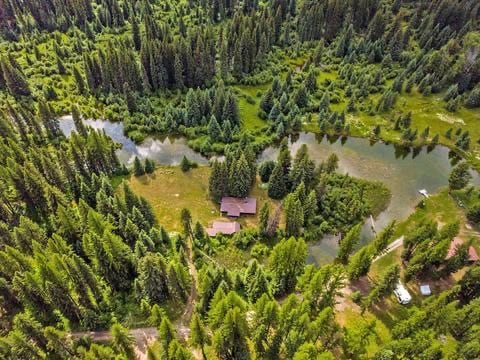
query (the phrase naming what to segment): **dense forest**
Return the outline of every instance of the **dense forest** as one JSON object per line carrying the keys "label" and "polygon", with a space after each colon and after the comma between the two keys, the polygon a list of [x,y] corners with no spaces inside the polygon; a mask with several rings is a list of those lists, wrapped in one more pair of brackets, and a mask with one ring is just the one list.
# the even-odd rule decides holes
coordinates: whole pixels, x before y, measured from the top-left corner
{"label": "dense forest", "polygon": [[[314,359],[480,359],[480,265],[471,258],[471,248],[479,250],[480,190],[471,184],[473,169],[480,170],[480,2],[471,0],[149,0],[0,0],[0,358],[10,359]],[[255,192],[263,196],[256,216],[248,219],[234,236],[209,236],[197,213],[186,206],[177,218],[182,230],[174,231],[169,220],[161,218],[149,200],[132,190],[131,178],[154,180],[159,164],[146,157],[127,162],[118,159],[119,146],[105,132],[86,125],[87,118],[122,123],[125,135],[139,145],[150,136],[182,136],[192,149],[211,158],[202,194],[216,209],[223,196],[244,198]],[[455,164],[444,192],[421,201],[409,219],[395,219],[365,243],[364,222],[381,214],[392,200],[391,190],[382,183],[349,175],[341,170],[337,154],[317,162],[305,144],[294,152],[289,145],[305,130],[333,140],[356,136],[395,144],[406,150],[446,145]],[[433,295],[402,308],[392,295],[399,281],[413,287],[427,280],[436,285]],[[309,244],[333,234],[339,238],[333,261],[320,266],[307,262]],[[259,161],[257,155],[270,144],[278,147],[277,159]],[[182,173],[194,173],[199,165],[184,157],[180,165]],[[62,131],[61,116],[70,116],[75,127],[70,135]],[[229,267],[225,259],[229,251],[242,260]],[[468,238],[450,255],[451,242],[460,237]],[[400,249],[389,248],[396,239],[402,240]],[[145,340],[138,331],[155,335]]]}

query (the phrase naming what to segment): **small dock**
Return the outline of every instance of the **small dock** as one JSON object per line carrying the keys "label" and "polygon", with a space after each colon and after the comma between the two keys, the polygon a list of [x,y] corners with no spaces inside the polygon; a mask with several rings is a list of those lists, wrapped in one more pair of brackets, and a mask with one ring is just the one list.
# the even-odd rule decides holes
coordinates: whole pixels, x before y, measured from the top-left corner
{"label": "small dock", "polygon": [[426,189],[422,189],[417,191],[426,198],[429,198],[430,195],[428,193]]}

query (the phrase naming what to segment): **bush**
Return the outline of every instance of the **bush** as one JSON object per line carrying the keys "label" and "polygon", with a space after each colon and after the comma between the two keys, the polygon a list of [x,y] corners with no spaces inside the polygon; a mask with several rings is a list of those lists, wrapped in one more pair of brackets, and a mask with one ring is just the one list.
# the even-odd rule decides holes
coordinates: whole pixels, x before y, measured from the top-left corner
{"label": "bush", "polygon": [[256,234],[257,236],[256,230],[252,229],[250,230],[242,230],[234,235],[233,237],[233,241],[236,247],[240,249],[245,250],[256,240]]}
{"label": "bush", "polygon": [[466,215],[468,220],[472,222],[477,224],[480,223],[480,202],[477,202],[467,210],[467,214]]}
{"label": "bush", "polygon": [[269,247],[264,244],[260,243],[261,244],[255,244],[252,248],[250,252],[250,255],[254,258],[258,259],[262,257],[265,257],[269,255],[270,251]]}
{"label": "bush", "polygon": [[359,304],[361,302],[362,296],[360,292],[361,291],[356,291],[351,294],[351,299],[354,303]]}
{"label": "bush", "polygon": [[260,165],[259,169],[259,173],[261,180],[263,183],[267,183],[269,180],[275,166],[275,162],[271,160],[267,161],[265,161]]}
{"label": "bush", "polygon": [[190,169],[198,167],[198,164],[195,162],[190,161],[186,156],[183,156],[181,163],[180,162],[180,167],[183,172],[188,172]]}

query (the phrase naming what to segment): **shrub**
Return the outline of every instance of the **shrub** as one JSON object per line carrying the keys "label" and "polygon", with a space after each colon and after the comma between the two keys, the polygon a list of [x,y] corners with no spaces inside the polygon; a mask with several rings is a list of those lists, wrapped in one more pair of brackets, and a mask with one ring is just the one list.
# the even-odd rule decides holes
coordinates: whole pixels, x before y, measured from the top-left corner
{"label": "shrub", "polygon": [[351,299],[354,303],[359,304],[361,302],[362,296],[360,292],[361,291],[356,291],[351,294]]}
{"label": "shrub", "polygon": [[469,221],[470,221],[477,224],[480,223],[480,202],[477,202],[467,210],[467,214],[466,215]]}
{"label": "shrub", "polygon": [[259,244],[255,244],[252,248],[250,252],[250,255],[254,258],[259,258],[264,257],[269,255],[270,251],[269,247],[264,244],[260,243]]}

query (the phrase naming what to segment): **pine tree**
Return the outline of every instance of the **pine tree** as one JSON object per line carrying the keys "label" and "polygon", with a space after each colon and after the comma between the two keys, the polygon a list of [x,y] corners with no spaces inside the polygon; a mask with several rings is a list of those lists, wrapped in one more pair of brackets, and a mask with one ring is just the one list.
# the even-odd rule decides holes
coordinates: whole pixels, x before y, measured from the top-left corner
{"label": "pine tree", "polygon": [[231,123],[228,119],[224,122],[223,127],[223,142],[227,143],[227,144],[231,142],[232,140],[232,128]]}
{"label": "pine tree", "polygon": [[309,72],[305,81],[305,86],[307,90],[311,93],[315,92],[316,91],[318,87],[315,73],[313,69],[312,68]]}
{"label": "pine tree", "polygon": [[135,48],[138,51],[140,51],[142,43],[141,40],[141,38],[139,26],[135,15],[133,15],[132,14],[131,19],[132,37]]}
{"label": "pine tree", "polygon": [[191,225],[192,221],[192,217],[190,212],[188,209],[184,208],[182,208],[181,213],[181,220],[183,227],[184,234],[188,236],[192,234],[192,229]]}
{"label": "pine tree", "polygon": [[262,182],[267,183],[269,180],[274,168],[275,168],[275,162],[273,161],[263,161],[259,168],[259,174]]}
{"label": "pine tree", "polygon": [[137,176],[141,176],[145,174],[145,170],[144,166],[139,158],[136,156],[134,160],[134,175]]}
{"label": "pine tree", "polygon": [[261,209],[259,219],[259,233],[263,236],[267,235],[266,234],[268,225],[270,217],[270,208],[268,202],[265,202]]}
{"label": "pine tree", "polygon": [[232,172],[230,175],[230,187],[229,191],[232,196],[236,197],[243,198],[247,197],[250,189],[251,182],[251,174],[249,166],[243,153],[240,158],[236,162],[234,167],[232,167]]}
{"label": "pine tree", "polygon": [[346,108],[347,112],[351,113],[356,111],[356,109],[355,100],[356,100],[354,95],[353,94],[350,98]]}
{"label": "pine tree", "polygon": [[273,275],[274,293],[277,295],[283,295],[288,293],[294,289],[297,282],[297,278],[304,270],[305,263],[307,252],[307,248],[303,239],[296,239],[292,237],[288,239],[284,239],[273,248],[269,259],[270,269]]}
{"label": "pine tree", "polygon": [[285,181],[285,177],[281,163],[277,163],[270,177],[268,187],[268,195],[273,199],[282,199],[286,195],[287,191]]}
{"label": "pine tree", "polygon": [[168,288],[167,267],[164,258],[159,254],[149,252],[138,261],[138,276],[135,282],[139,298],[144,298],[151,303],[161,303],[170,297]]}
{"label": "pine tree", "polygon": [[231,354],[235,354],[234,358],[242,359],[249,359],[247,342],[248,332],[248,325],[244,315],[241,311],[240,308],[235,306],[235,307],[229,309],[224,317],[221,325],[214,334],[213,341],[213,346],[217,355],[221,359],[227,359],[232,358]]}
{"label": "pine tree", "polygon": [[135,341],[132,335],[129,334],[128,329],[117,323],[114,323],[110,329],[110,332],[112,336],[112,346],[119,354],[125,354],[129,358],[133,359],[135,356],[134,345]]}
{"label": "pine tree", "polygon": [[135,95],[132,91],[129,84],[124,82],[123,87],[123,92],[126,104],[127,104],[128,111],[132,114],[137,111],[137,107],[136,102]]}
{"label": "pine tree", "polygon": [[284,203],[286,219],[285,231],[287,236],[298,236],[301,234],[302,228],[304,221],[304,217],[302,205],[295,193],[291,193],[285,198]]}
{"label": "pine tree", "polygon": [[373,257],[372,259],[371,249],[368,247],[364,247],[361,249],[351,257],[347,270],[349,279],[353,281],[357,280],[368,273]]}
{"label": "pine tree", "polygon": [[227,183],[228,177],[226,171],[226,166],[224,162],[219,162],[216,160],[213,162],[211,174],[209,180],[209,195],[212,200],[218,203],[221,199],[227,192]]}
{"label": "pine tree", "polygon": [[465,101],[465,106],[469,108],[475,108],[480,107],[480,86],[478,86],[472,90],[468,96]]}
{"label": "pine tree", "polygon": [[180,164],[180,167],[183,172],[188,172],[191,168],[191,163],[188,158],[184,155]]}
{"label": "pine tree", "polygon": [[75,81],[75,83],[79,93],[83,95],[87,94],[86,93],[86,87],[85,82],[82,75],[81,76],[80,72],[76,66],[74,66],[73,69],[73,74]]}
{"label": "pine tree", "polygon": [[214,115],[213,114],[208,125],[208,134],[213,141],[216,142],[221,141],[222,136],[221,129]]}
{"label": "pine tree", "polygon": [[81,136],[86,137],[88,133],[86,128],[82,120],[81,119],[79,111],[77,106],[73,104],[72,109],[72,118],[75,125],[75,127],[77,131]]}
{"label": "pine tree", "polygon": [[472,176],[469,171],[469,167],[466,162],[462,162],[454,167],[451,172],[449,178],[449,186],[451,190],[458,190],[464,188],[469,182]]}
{"label": "pine tree", "polygon": [[146,160],[145,158],[145,172],[148,174],[152,174],[155,170],[155,163],[154,161],[147,158]]}
{"label": "pine tree", "polygon": [[360,239],[360,234],[362,225],[361,223],[352,227],[340,241],[339,252],[338,250],[337,258],[341,262],[345,264],[348,262],[348,259],[355,247],[358,243]]}
{"label": "pine tree", "polygon": [[294,96],[294,101],[295,103],[300,109],[306,107],[308,104],[308,94],[304,85],[302,84],[297,90]]}
{"label": "pine tree", "polygon": [[10,93],[15,97],[20,96],[27,96],[31,95],[31,91],[27,82],[21,70],[14,66],[11,61],[7,58],[2,58],[0,61],[0,69],[2,70],[5,83]]}
{"label": "pine tree", "polygon": [[209,343],[209,339],[203,323],[198,314],[194,313],[191,320],[190,327],[189,341],[192,346],[196,347],[200,347],[202,352],[203,358],[206,359],[205,352],[205,346]]}

